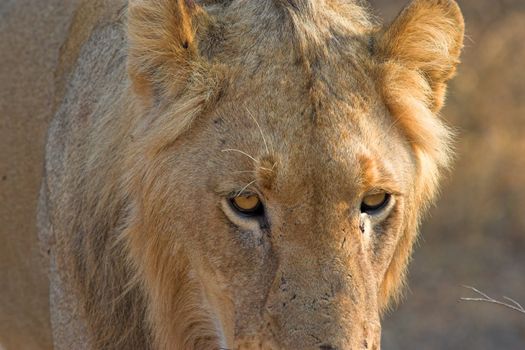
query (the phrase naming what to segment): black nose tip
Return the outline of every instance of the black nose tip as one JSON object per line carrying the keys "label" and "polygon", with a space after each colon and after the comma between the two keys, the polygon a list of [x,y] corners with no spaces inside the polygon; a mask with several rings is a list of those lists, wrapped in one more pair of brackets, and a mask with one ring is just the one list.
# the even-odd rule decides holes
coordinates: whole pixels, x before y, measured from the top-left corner
{"label": "black nose tip", "polygon": [[327,344],[324,344],[319,347],[320,350],[337,350],[337,348],[331,345]]}

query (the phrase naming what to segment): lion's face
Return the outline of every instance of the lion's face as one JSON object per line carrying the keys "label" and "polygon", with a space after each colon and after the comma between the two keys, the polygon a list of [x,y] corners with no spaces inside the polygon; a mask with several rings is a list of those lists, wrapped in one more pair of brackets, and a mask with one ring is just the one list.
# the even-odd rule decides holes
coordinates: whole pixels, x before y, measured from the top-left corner
{"label": "lion's face", "polygon": [[368,96],[375,104],[375,108],[361,109],[346,102],[315,115],[300,96],[293,102],[284,97],[292,86],[268,93],[269,101],[241,100],[226,95],[216,110],[203,117],[165,153],[172,170],[168,180],[173,186],[173,196],[165,214],[174,218],[173,243],[188,255],[194,278],[201,283],[211,316],[227,344],[275,343],[284,348],[311,348],[325,344],[338,349],[357,348],[369,343],[370,348],[379,342],[379,305],[386,302],[379,299],[379,291],[401,235],[416,214],[411,207],[416,172],[409,146],[393,127],[385,105],[377,96]]}
{"label": "lion's face", "polygon": [[[366,31],[345,36],[344,28],[331,28],[314,33],[319,43],[309,42],[307,29],[304,39],[253,37],[253,33],[231,39],[218,48],[216,41],[185,39],[184,46],[212,57],[194,66],[183,60],[190,81],[221,88],[214,97],[196,98],[192,94],[205,89],[193,87],[178,93],[167,106],[145,107],[146,114],[153,117],[151,127],[140,126],[148,153],[136,167],[141,168],[134,214],[140,217],[128,233],[131,253],[150,298],[149,314],[160,346],[172,344],[196,348],[379,349],[380,314],[400,285],[422,210],[432,196],[439,167],[443,166],[448,133],[433,114],[440,106],[445,82],[453,72],[453,65],[436,81],[427,81],[433,72],[422,74],[422,68],[390,58],[400,48],[389,46],[395,38],[400,38],[415,15],[452,16],[442,9],[455,10],[454,17],[461,18],[454,3],[419,1],[399,17],[392,30],[381,33]],[[136,92],[149,99],[148,86],[139,68],[130,65]],[[185,126],[170,127],[178,117],[185,119]],[[460,38],[450,43],[459,55]],[[338,44],[329,42],[336,35]],[[237,19],[232,9],[230,20]],[[186,60],[182,53],[176,59]],[[182,112],[193,117],[180,117]],[[177,136],[165,136],[171,131]]]}

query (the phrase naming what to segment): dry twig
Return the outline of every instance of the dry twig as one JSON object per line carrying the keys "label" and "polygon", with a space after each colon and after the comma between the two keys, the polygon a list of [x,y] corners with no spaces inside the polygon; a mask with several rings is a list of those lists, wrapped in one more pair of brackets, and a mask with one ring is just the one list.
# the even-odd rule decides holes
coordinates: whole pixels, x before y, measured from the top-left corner
{"label": "dry twig", "polygon": [[469,286],[464,286],[464,287],[473,291],[481,297],[474,298],[462,297],[461,300],[464,301],[485,302],[500,305],[524,314],[525,314],[525,308],[520,304],[516,301],[508,297],[503,296],[504,301],[497,300],[491,297],[477,289],[473,287]]}

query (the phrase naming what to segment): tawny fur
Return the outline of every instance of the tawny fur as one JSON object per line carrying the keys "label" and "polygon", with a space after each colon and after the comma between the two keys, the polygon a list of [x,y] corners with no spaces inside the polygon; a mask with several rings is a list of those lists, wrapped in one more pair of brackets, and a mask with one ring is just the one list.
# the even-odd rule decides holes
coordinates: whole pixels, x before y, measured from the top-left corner
{"label": "tawny fur", "polygon": [[[386,30],[375,24],[365,8],[355,2],[292,0],[195,2],[168,0],[133,0],[127,8],[126,45],[120,52],[109,82],[101,83],[96,102],[85,110],[72,108],[68,101],[85,98],[70,90],[51,132],[48,152],[63,152],[60,172],[49,161],[46,171],[59,180],[48,180],[49,198],[55,198],[50,215],[56,242],[53,247],[61,277],[78,298],[81,309],[77,315],[86,325],[94,349],[216,349],[223,346],[239,348],[318,348],[326,343],[343,350],[366,346],[379,348],[380,315],[399,294],[421,216],[435,196],[441,171],[449,165],[451,132],[436,116],[443,104],[446,82],[453,76],[462,44],[463,20],[455,1],[414,0]],[[269,227],[247,231],[235,226],[221,208],[221,201],[235,190],[257,192],[266,201]],[[362,236],[355,210],[368,190],[388,189],[399,198],[388,220],[377,227],[376,235]],[[81,130],[67,130],[68,118],[83,118]],[[68,146],[58,151],[56,138],[61,135]],[[83,141],[76,144],[68,132]]]}

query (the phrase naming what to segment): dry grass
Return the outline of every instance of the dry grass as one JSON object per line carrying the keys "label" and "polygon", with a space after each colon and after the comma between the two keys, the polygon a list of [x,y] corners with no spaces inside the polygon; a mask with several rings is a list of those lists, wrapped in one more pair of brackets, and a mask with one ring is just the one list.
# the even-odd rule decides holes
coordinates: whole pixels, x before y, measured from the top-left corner
{"label": "dry grass", "polygon": [[498,305],[503,306],[512,310],[525,314],[525,308],[519,303],[513,299],[507,296],[503,296],[503,301],[495,299],[487,295],[486,293],[482,292],[476,288],[471,286],[463,286],[466,288],[471,290],[476,293],[480,297],[463,297],[459,300],[465,301],[482,302],[490,303]]}

